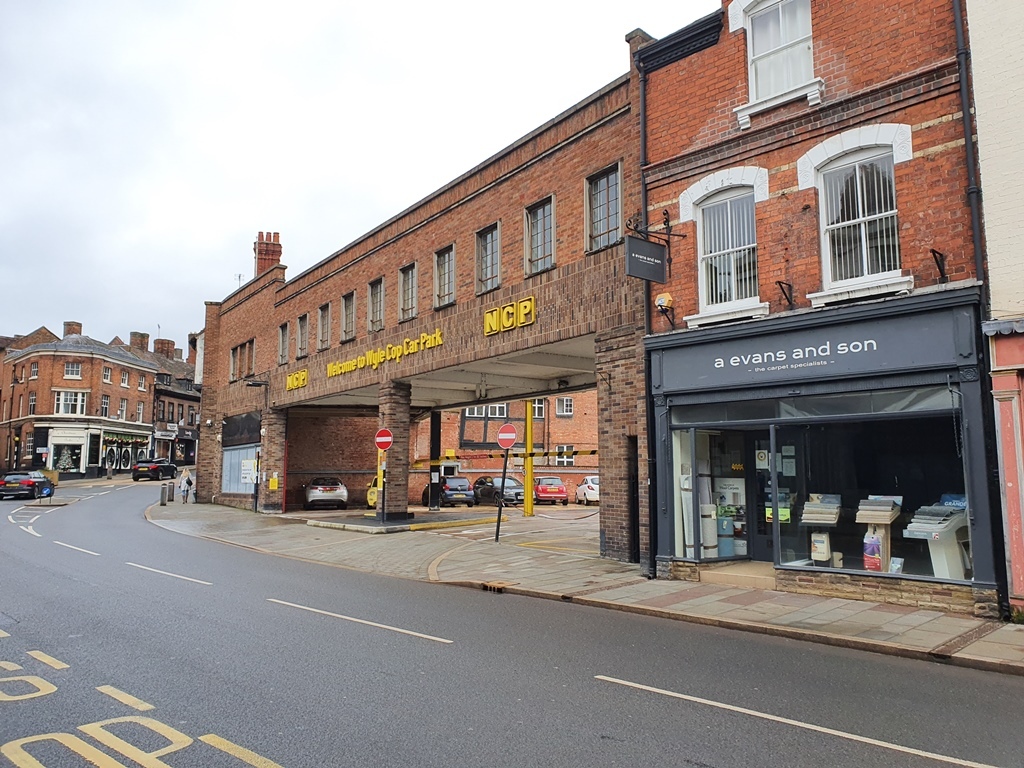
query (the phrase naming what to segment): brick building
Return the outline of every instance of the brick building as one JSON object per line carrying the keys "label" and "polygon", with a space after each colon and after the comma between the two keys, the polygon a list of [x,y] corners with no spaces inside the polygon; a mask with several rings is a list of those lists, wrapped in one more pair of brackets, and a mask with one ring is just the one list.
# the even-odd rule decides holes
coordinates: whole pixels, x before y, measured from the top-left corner
{"label": "brick building", "polygon": [[[270,511],[295,508],[311,475],[329,471],[343,476],[356,504],[376,471],[378,457],[373,437],[379,427],[391,428],[396,440],[387,456],[389,485],[384,510],[389,519],[407,515],[409,503],[419,498],[431,464],[450,450],[480,454],[495,450],[500,407],[514,420],[534,400],[588,402],[605,476],[601,510],[605,555],[636,559],[641,548],[640,477],[644,470],[642,372],[643,284],[622,274],[625,215],[639,210],[636,118],[630,96],[636,84],[631,72],[311,268],[286,281],[278,233],[260,233],[255,244],[255,278],[221,301],[206,303],[198,497],[246,507],[253,503],[249,472],[259,461],[259,508]],[[548,416],[541,422],[562,424],[561,443],[552,432],[534,433],[534,451],[549,445],[581,445],[585,440],[566,419]],[[492,470],[487,457],[457,459],[470,476]],[[632,50],[649,38],[638,34],[631,39]]]}
{"label": "brick building", "polygon": [[970,148],[965,139],[962,63],[957,63],[959,18],[950,0],[894,0],[881,18],[870,0],[836,3],[731,1],[720,11],[638,52],[646,86],[641,129],[646,137],[642,194],[657,234],[668,234],[659,215],[665,210],[671,230],[671,276],[651,289],[660,310],[645,345],[651,360],[657,477],[656,547],[659,573],[684,578],[706,578],[735,559],[761,561],[765,586],[966,609],[991,614],[997,610],[997,508],[990,502],[987,392],[981,336],[983,271],[971,207]]}

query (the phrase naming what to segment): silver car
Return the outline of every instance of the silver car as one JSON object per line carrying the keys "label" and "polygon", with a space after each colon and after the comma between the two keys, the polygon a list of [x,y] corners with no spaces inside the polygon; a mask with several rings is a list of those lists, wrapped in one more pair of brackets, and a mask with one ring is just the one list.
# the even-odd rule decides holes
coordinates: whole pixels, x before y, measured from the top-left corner
{"label": "silver car", "polygon": [[305,488],[304,509],[308,510],[317,507],[333,507],[339,509],[346,509],[348,502],[348,490],[345,484],[337,477],[322,476],[314,478]]}

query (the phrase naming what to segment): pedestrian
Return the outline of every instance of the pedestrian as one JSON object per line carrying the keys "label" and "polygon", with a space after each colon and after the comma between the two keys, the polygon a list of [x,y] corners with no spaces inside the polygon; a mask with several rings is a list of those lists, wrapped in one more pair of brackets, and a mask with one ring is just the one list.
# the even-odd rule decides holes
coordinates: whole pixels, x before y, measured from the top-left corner
{"label": "pedestrian", "polygon": [[189,471],[186,467],[183,471],[179,481],[179,488],[181,495],[181,499],[182,503],[187,503],[190,491],[193,485],[193,481]]}

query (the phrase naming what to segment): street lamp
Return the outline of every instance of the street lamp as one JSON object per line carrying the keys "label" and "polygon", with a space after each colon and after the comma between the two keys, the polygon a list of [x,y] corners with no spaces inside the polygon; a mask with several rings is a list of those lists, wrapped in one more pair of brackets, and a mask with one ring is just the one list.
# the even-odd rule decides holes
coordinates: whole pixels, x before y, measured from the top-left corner
{"label": "street lamp", "polygon": [[269,409],[269,391],[270,381],[259,379],[251,379],[246,381],[246,387],[258,387],[263,388],[264,394],[264,409],[260,410],[260,448],[257,449],[256,454],[255,475],[253,497],[253,511],[258,513],[258,503],[260,480],[260,470],[262,442],[264,434],[264,428],[262,423],[264,412]]}

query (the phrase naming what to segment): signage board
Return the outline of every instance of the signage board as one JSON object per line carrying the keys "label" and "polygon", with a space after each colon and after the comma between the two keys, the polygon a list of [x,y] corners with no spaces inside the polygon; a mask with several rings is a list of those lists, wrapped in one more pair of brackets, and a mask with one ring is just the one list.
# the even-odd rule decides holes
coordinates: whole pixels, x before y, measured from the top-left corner
{"label": "signage board", "polygon": [[658,243],[627,235],[625,239],[626,267],[626,275],[658,283],[666,283],[666,246]]}
{"label": "signage board", "polygon": [[497,435],[497,444],[503,449],[510,449],[516,442],[518,437],[515,425],[506,422],[499,429]]}
{"label": "signage board", "polygon": [[382,428],[377,431],[375,435],[375,444],[378,449],[384,451],[388,450],[393,445],[393,435],[391,431],[385,428]]}

